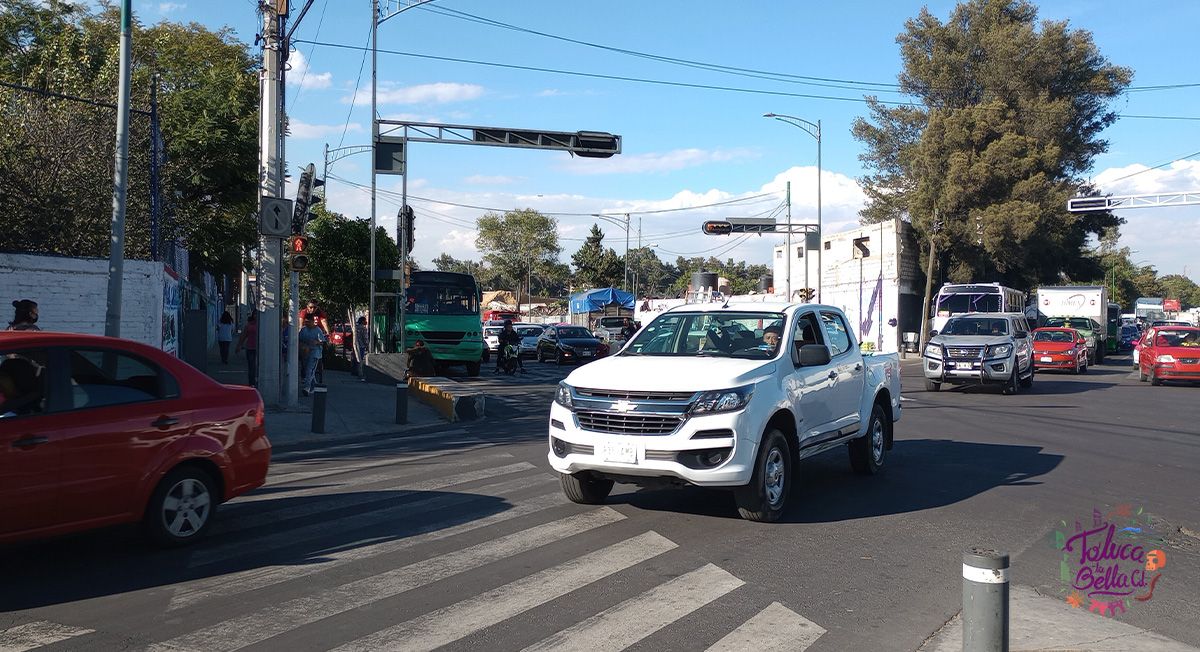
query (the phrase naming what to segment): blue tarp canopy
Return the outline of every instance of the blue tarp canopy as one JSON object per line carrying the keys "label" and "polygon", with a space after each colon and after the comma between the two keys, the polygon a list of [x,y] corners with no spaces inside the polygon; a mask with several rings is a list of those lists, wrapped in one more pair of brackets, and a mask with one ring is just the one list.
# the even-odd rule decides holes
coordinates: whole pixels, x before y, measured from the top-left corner
{"label": "blue tarp canopy", "polygon": [[581,313],[587,313],[601,310],[608,306],[615,304],[629,310],[634,310],[634,297],[632,293],[627,292],[610,287],[606,288],[588,290],[572,296],[570,300],[570,312],[574,314]]}

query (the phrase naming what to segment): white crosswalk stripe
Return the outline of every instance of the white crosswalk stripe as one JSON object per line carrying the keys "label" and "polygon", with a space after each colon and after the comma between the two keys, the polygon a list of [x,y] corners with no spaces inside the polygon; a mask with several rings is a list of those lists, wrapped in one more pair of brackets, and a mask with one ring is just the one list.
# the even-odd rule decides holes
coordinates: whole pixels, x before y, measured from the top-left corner
{"label": "white crosswalk stripe", "polygon": [[94,630],[76,627],[43,621],[37,621],[19,625],[0,631],[0,652],[23,652],[63,641],[94,632]]}
{"label": "white crosswalk stripe", "polygon": [[826,630],[780,604],[776,601],[760,612],[708,649],[708,652],[739,652],[750,650],[765,652],[802,652],[809,647],[824,634]]}

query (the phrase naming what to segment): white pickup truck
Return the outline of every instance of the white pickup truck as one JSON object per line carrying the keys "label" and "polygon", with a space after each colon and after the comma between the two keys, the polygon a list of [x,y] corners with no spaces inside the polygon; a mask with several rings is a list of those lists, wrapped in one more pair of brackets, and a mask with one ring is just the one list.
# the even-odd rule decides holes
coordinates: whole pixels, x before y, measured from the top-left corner
{"label": "white pickup truck", "polygon": [[900,418],[900,368],[896,354],[863,355],[841,310],[826,305],[771,303],[720,304],[683,305],[664,312],[647,325],[617,354],[577,369],[559,385],[549,416],[549,463],[560,475],[565,494],[574,502],[590,504],[604,502],[616,481],[641,484],[661,480],[701,486],[733,488],[740,514],[751,521],[775,521],[783,514],[799,460],[847,444],[851,466],[859,473],[874,474],[882,469],[886,451],[892,448],[893,423]]}

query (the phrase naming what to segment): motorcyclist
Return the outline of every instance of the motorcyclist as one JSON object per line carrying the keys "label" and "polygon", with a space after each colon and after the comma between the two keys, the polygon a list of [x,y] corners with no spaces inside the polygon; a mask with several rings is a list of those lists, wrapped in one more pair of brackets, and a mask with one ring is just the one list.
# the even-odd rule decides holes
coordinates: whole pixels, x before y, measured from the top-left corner
{"label": "motorcyclist", "polygon": [[511,319],[505,319],[503,323],[503,329],[498,336],[498,343],[501,354],[496,356],[496,373],[501,372],[501,362],[504,357],[502,353],[505,347],[510,344],[515,347],[516,363],[523,374],[525,372],[519,349],[522,337],[515,330]]}

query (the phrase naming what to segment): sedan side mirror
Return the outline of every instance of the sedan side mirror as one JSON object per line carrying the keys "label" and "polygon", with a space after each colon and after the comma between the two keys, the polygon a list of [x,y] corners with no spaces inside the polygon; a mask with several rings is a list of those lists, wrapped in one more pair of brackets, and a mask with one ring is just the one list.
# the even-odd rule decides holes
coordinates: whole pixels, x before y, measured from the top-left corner
{"label": "sedan side mirror", "polygon": [[829,348],[825,345],[819,344],[807,344],[799,347],[799,366],[823,366],[831,363],[831,356]]}

